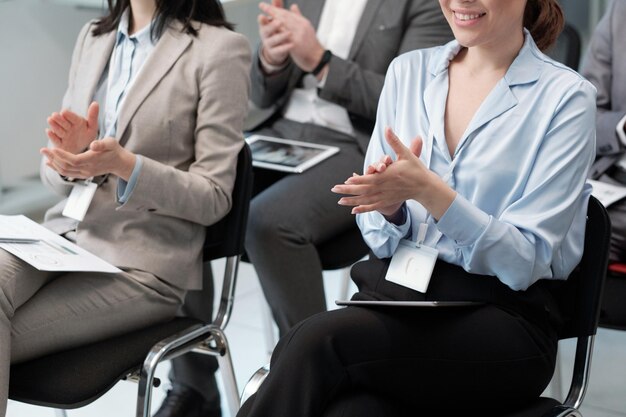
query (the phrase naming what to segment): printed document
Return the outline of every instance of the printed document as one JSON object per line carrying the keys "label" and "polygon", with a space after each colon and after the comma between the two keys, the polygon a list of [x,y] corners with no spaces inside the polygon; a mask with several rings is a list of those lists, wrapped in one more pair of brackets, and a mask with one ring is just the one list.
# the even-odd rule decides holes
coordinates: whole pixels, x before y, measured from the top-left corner
{"label": "printed document", "polygon": [[68,271],[119,273],[119,269],[33,221],[22,215],[11,216],[5,215],[0,215],[0,248],[7,251],[41,271]]}
{"label": "printed document", "polygon": [[598,199],[605,207],[609,207],[612,204],[620,200],[626,196],[626,187],[593,180],[587,180],[587,184],[588,183],[592,185],[592,195]]}

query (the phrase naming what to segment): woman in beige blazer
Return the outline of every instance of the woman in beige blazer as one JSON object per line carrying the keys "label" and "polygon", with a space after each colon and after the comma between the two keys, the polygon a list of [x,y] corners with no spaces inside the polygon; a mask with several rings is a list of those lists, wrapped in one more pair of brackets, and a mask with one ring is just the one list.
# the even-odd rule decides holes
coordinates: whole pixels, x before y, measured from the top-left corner
{"label": "woman in beige blazer", "polygon": [[5,416],[10,364],[105,338],[174,317],[186,290],[201,287],[201,253],[205,227],[221,219],[230,209],[237,155],[243,144],[242,126],[247,108],[249,82],[250,48],[244,37],[231,31],[218,0],[109,0],[109,15],[85,25],[78,38],[72,60],[68,88],[63,101],[63,110],[49,117],[49,146],[43,149],[41,176],[46,185],[66,198],[78,180],[93,177],[98,186],[82,222],[62,216],[66,200],[47,211],[45,225],[120,268],[121,274],[40,272],[4,251],[0,251],[0,416]]}

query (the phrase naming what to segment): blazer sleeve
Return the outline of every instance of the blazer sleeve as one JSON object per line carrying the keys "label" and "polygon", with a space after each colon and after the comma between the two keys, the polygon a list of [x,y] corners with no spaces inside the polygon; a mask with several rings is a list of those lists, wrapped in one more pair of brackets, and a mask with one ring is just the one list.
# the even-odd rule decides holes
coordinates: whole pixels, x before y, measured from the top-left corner
{"label": "blazer sleeve", "polygon": [[269,75],[265,73],[261,67],[259,56],[261,45],[260,43],[253,57],[252,66],[250,74],[251,82],[251,99],[254,104],[260,108],[267,108],[275,104],[286,96],[289,89],[289,82],[294,72],[299,70],[289,57],[286,67],[276,73]]}
{"label": "blazer sleeve", "polygon": [[600,156],[614,154],[622,152],[622,146],[616,132],[616,127],[620,120],[625,116],[624,112],[611,110],[613,101],[619,99],[611,96],[613,77],[613,56],[614,46],[612,32],[615,24],[622,24],[622,20],[626,15],[626,4],[622,9],[621,13],[615,10],[617,2],[613,2],[598,25],[592,38],[581,72],[597,89],[597,116],[596,120],[597,134],[597,145],[596,154]]}
{"label": "blazer sleeve", "polygon": [[[72,56],[69,74],[68,87],[64,95],[62,103],[62,108],[70,108],[69,103],[74,87],[74,82],[77,70],[83,50],[86,39],[92,27],[93,21],[83,26],[78,36]],[[54,192],[62,196],[68,196],[72,189],[72,183],[67,181],[58,173],[46,165],[47,158],[42,157],[40,165],[40,177],[43,184]],[[47,147],[52,147],[50,140]]]}
{"label": "blazer sleeve", "polygon": [[199,82],[200,97],[197,106],[194,153],[195,159],[187,171],[173,167],[144,156],[142,168],[132,196],[116,210],[149,211],[157,215],[173,217],[204,225],[211,225],[220,219],[230,210],[232,193],[236,172],[237,156],[244,143],[242,133],[243,121],[246,114],[249,88],[250,56],[251,52],[248,41],[241,35],[229,31],[219,46],[218,52],[207,57]]}
{"label": "blazer sleeve", "polygon": [[[325,84],[319,93],[320,98],[339,104],[351,113],[364,117],[370,120],[375,120],[378,100],[382,90],[385,78],[385,72],[380,73],[364,68],[357,62],[333,56],[329,64],[329,69]],[[444,44],[452,39],[452,34],[441,10],[438,2],[429,0],[412,0],[407,3],[403,24],[404,32],[399,44],[385,46],[396,48],[396,55],[410,51]]]}

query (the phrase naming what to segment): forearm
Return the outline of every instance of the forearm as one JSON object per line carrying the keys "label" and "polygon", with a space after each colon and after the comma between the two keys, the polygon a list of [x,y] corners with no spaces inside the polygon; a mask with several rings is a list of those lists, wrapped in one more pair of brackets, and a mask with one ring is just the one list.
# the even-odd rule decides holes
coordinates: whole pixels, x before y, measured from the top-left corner
{"label": "forearm", "polygon": [[298,71],[289,59],[285,66],[278,72],[268,75],[262,70],[259,58],[260,46],[252,59],[252,65],[250,77],[251,79],[251,88],[250,97],[254,104],[261,108],[266,108],[275,104],[280,100],[288,93],[289,81],[293,71]]}

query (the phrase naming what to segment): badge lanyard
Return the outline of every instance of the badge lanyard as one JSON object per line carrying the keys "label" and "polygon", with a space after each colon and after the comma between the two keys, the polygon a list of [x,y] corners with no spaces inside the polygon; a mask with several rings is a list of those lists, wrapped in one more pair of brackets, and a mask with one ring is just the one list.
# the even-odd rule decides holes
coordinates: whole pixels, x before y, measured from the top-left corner
{"label": "badge lanyard", "polygon": [[[66,203],[62,214],[67,217],[71,218],[78,221],[83,221],[96,192],[97,188],[105,182],[109,175],[107,174],[101,176],[88,178],[82,181],[75,182]],[[112,71],[116,62],[116,57],[118,49],[118,45],[116,45],[111,56],[109,64],[109,70],[107,82],[107,92],[106,94],[107,100],[111,99]],[[121,102],[115,112],[113,123],[106,131],[104,137],[110,136],[116,127],[121,107]]]}
{"label": "badge lanyard", "polygon": [[[426,293],[438,256],[438,251],[435,247],[443,234],[435,227],[430,227],[428,221],[430,216],[424,207],[416,201],[410,199],[407,204],[411,218],[411,224],[420,226],[413,228],[412,240],[401,240],[391,260],[385,279],[392,282],[422,293]],[[423,149],[422,160],[426,168],[430,169],[434,143],[434,132],[431,124],[429,128],[428,138]],[[448,184],[453,175],[461,154],[471,139],[467,138],[456,152],[446,172],[441,178]]]}

